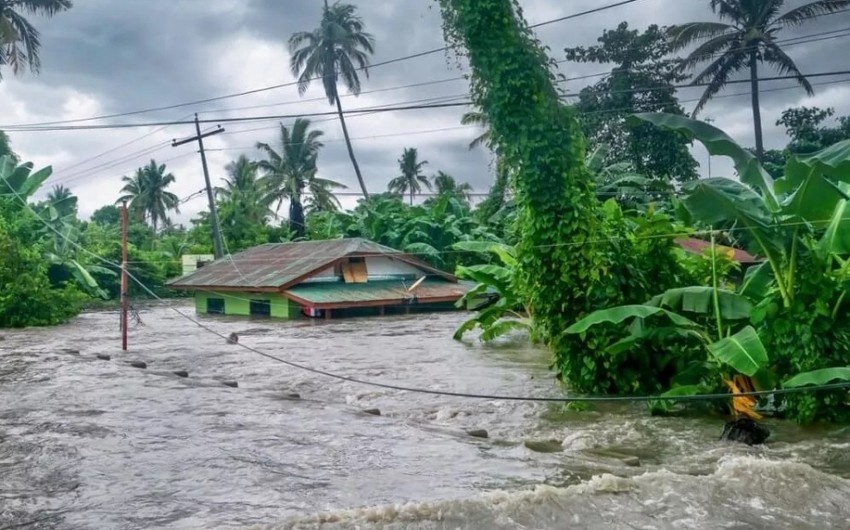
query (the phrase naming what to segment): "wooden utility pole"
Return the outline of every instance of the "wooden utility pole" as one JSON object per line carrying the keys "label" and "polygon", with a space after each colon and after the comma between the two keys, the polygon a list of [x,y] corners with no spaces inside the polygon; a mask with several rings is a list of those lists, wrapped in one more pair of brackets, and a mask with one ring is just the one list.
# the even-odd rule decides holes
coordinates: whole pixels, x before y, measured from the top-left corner
{"label": "wooden utility pole", "polygon": [[128,291],[128,213],[126,200],[122,202],[122,262],[120,294],[121,302],[121,323],[122,345],[122,350],[127,352],[128,332],[128,312],[129,308]]}
{"label": "wooden utility pole", "polygon": [[179,141],[175,140],[172,141],[172,147],[176,147],[194,141],[198,142],[209,205],[210,211],[210,219],[212,227],[212,234],[214,249],[214,254],[216,259],[222,258],[224,254],[223,242],[221,236],[220,227],[217,212],[210,180],[207,162],[204,149],[203,138],[222,133],[226,130],[219,125],[216,130],[201,134],[200,125],[197,113],[195,115],[196,136],[184,139]]}

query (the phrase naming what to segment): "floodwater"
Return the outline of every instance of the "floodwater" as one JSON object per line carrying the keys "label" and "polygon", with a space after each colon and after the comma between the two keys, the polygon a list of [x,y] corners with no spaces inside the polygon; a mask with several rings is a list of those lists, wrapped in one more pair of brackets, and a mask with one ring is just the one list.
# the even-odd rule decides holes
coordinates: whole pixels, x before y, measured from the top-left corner
{"label": "floodwater", "polygon": [[[58,329],[0,330],[0,528],[125,529],[145,528],[402,529],[641,529],[850,528],[850,428],[838,426],[804,430],[790,424],[772,423],[771,443],[757,448],[718,442],[722,418],[652,418],[642,406],[619,406],[579,412],[544,404],[451,398],[366,387],[299,371],[226,342],[160,305],[141,310],[142,325],[131,330],[131,353],[120,354],[117,313],[89,313]],[[222,334],[239,333],[240,343],[297,362],[354,377],[439,390],[542,396],[557,395],[546,353],[521,341],[490,346],[452,341],[451,333],[464,314],[441,314],[331,321],[274,322],[205,317],[199,319]],[[487,440],[466,435],[469,429],[487,429]],[[147,362],[147,370],[130,367],[131,359]],[[175,377],[173,370],[188,370],[190,378]],[[112,354],[112,361],[96,360],[96,354]],[[221,381],[238,381],[238,389],[225,386]],[[181,302],[180,309],[193,316],[191,307]],[[362,413],[378,407],[381,416]]]}

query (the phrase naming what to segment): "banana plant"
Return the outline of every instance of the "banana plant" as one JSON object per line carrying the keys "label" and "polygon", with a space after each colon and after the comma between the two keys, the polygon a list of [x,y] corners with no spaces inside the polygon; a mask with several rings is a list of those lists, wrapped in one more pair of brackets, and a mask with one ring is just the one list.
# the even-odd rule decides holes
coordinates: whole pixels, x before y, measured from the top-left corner
{"label": "banana plant", "polygon": [[[748,270],[739,293],[758,304],[751,316],[754,322],[761,320],[770,302],[771,293],[777,293],[784,309],[791,309],[798,297],[802,274],[813,274],[812,267],[839,280],[836,285],[846,285],[850,277],[850,180],[850,140],[842,141],[812,154],[788,156],[782,176],[774,180],[753,154],[739,145],[722,131],[708,124],[676,115],[647,113],[633,116],[629,120],[650,122],[660,127],[683,134],[690,139],[700,141],[713,156],[727,156],[733,161],[739,180],[720,178],[702,179],[685,186],[683,204],[694,221],[712,225],[733,221],[738,229],[745,230],[754,243],[756,253],[764,258],[764,263]],[[833,367],[801,373],[785,381],[784,386],[797,386],[821,380],[826,376],[840,380],[850,380],[847,368]],[[831,318],[836,322],[846,300],[847,289],[839,286],[832,295]]]}
{"label": "banana plant", "polygon": [[850,185],[850,139],[807,156],[793,155],[788,158],[783,176],[775,181],[752,153],[739,145],[721,130],[705,123],[672,114],[644,113],[630,117],[632,121],[646,121],[668,130],[680,132],[690,139],[700,141],[713,156],[727,156],[733,161],[740,181],[724,178],[701,179],[685,186],[683,202],[694,220],[711,225],[732,220],[754,240],[759,254],[765,258],[764,263],[749,270],[745,281],[748,295],[763,295],[767,288],[774,287],[779,291],[785,308],[790,307],[795,298],[802,251],[806,249],[815,252],[824,260],[850,253]]}
{"label": "banana plant", "polygon": [[33,173],[33,163],[26,163],[18,165],[15,159],[7,155],[0,158],[0,196],[7,196],[18,197],[22,199],[27,199],[32,196],[52,173],[52,167],[47,167]]}
{"label": "banana plant", "polygon": [[[628,336],[608,346],[607,353],[613,356],[618,355],[647,340],[681,337],[694,339],[704,350],[707,356],[705,360],[698,360],[685,371],[691,371],[689,384],[678,385],[668,391],[664,396],[673,397],[698,394],[706,389],[705,381],[715,371],[734,371],[723,376],[723,381],[736,394],[746,389],[751,378],[757,388],[773,388],[774,382],[768,366],[769,362],[767,352],[757,332],[748,322],[754,306],[746,297],[720,287],[716,266],[718,254],[712,237],[712,286],[693,286],[671,289],[648,300],[645,304],[621,306],[595,311],[567,328],[567,334],[582,334],[592,327],[601,324],[617,325],[629,321]],[[739,397],[733,399],[733,411],[755,418],[760,417],[754,410],[755,400]],[[669,403],[659,401],[649,404],[653,409],[669,410]]]}
{"label": "banana plant", "polygon": [[[494,263],[457,267],[456,273],[459,277],[476,281],[476,285],[462,298],[457,302],[457,307],[466,307],[476,311],[475,315],[467,320],[458,327],[454,335],[454,340],[461,340],[466,333],[476,328],[482,329],[480,340],[489,341],[515,330],[524,330],[533,334],[532,318],[526,301],[512,286],[513,271],[517,264],[514,247],[492,241],[465,241],[454,244],[452,249],[492,256],[498,259],[501,264]],[[471,306],[483,298],[487,301],[475,307]]]}

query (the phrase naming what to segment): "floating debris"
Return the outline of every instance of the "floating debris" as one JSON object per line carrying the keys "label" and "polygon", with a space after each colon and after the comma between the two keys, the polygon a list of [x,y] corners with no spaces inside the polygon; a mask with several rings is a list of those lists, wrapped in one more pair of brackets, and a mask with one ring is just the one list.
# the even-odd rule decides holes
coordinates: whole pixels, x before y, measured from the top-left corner
{"label": "floating debris", "polygon": [[237,344],[238,342],[238,335],[234,332],[228,336],[227,341],[228,344]]}
{"label": "floating debris", "polygon": [[182,378],[188,378],[189,376],[188,372],[184,370],[178,370],[171,372],[175,375]]}
{"label": "floating debris", "polygon": [[720,438],[721,440],[738,442],[750,445],[756,445],[764,443],[770,435],[770,430],[752,419],[746,418],[740,418],[726,423]]}
{"label": "floating debris", "polygon": [[472,437],[480,438],[485,439],[489,438],[489,435],[487,431],[483,429],[476,429],[474,430],[470,430],[466,431],[466,434]]}

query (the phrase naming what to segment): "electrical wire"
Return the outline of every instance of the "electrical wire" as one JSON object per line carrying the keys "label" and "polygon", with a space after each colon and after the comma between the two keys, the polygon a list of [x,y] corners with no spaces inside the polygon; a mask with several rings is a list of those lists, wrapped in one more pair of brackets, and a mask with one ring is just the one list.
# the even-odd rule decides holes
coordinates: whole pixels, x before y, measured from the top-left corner
{"label": "electrical wire", "polygon": [[[54,128],[36,128],[14,129],[14,132],[45,132],[136,128],[169,125],[193,125],[195,121],[173,121],[167,122],[133,123],[72,126],[66,126]],[[439,109],[443,108],[466,107],[471,106],[472,102],[457,102],[455,103],[440,103],[417,105],[404,105],[367,107],[343,111],[343,115],[357,115],[365,113],[375,113]],[[232,123],[265,121],[320,116],[336,116],[339,112],[333,111],[261,116],[236,117],[198,120],[202,123]],[[612,93],[622,93],[645,92],[704,86],[708,86],[708,83],[691,84],[656,87],[645,87],[608,91]],[[805,74],[805,77],[810,78],[850,74],[850,70],[838,70],[834,71]],[[793,75],[783,75],[758,78],[762,82],[798,79]],[[750,83],[751,79],[729,80],[726,84],[735,84]],[[581,94],[564,94],[565,97],[577,97]]]}
{"label": "electrical wire", "polygon": [[[223,100],[236,98],[292,86],[298,86],[299,80],[225,95],[171,105],[150,108],[120,113],[116,113],[70,120],[34,123],[28,125],[35,127],[87,122],[157,112],[191,106],[196,106]],[[364,71],[421,57],[447,50],[448,46],[442,47],[375,63],[362,68],[356,68],[355,71]],[[541,22],[531,27],[537,27],[553,23],[576,18],[607,10],[638,1],[640,0],[625,0],[616,3],[603,6],[553,20]],[[320,77],[310,79],[310,81],[322,80]],[[0,125],[0,129],[7,128]]]}
{"label": "electrical wire", "polygon": [[[287,360],[241,343],[236,343],[243,349],[277,362],[299,370],[346,382],[372,387],[420,394],[471,399],[483,399],[490,400],[558,403],[628,403],[658,401],[700,401],[727,400],[734,397],[759,397],[805,393],[815,391],[845,389],[850,388],[850,382],[825,384],[794,388],[782,388],[764,391],[755,391],[732,394],[700,394],[685,396],[596,396],[550,397],[481,394],[475,393],[443,391],[361,379],[316,368]],[[111,266],[123,269],[121,265],[100,256],[84,248],[51,225],[35,213],[25,199],[12,188],[5,176],[1,176],[25,208],[47,227],[73,246],[101,262]],[[127,275],[146,292],[155,299],[166,304],[167,307],[204,330],[225,340],[229,338],[195,319],[169,304],[127,270]]]}
{"label": "electrical wire", "polygon": [[[145,150],[137,154],[131,155],[115,162],[107,164],[100,170],[98,166],[56,179],[51,178],[50,182],[56,184],[66,184],[82,177],[90,177],[115,167],[124,162],[152,154],[163,149],[168,146],[164,145],[152,150]],[[355,137],[350,139],[361,141],[406,136],[423,135],[478,128],[476,125],[468,125],[419,130]],[[621,107],[623,108],[606,109],[578,113],[584,116],[610,114],[634,111],[633,107]],[[235,135],[253,132],[279,129],[279,125],[253,128],[245,130],[229,131],[221,135]],[[207,152],[245,151],[253,150],[256,146],[239,146],[237,147],[214,148],[206,149]],[[732,98],[750,96],[750,91],[717,95],[712,99]],[[783,91],[796,90],[798,85],[763,89],[759,93],[770,93]],[[850,82],[850,78],[811,84],[816,87]],[[331,138],[321,140],[325,143],[345,142],[345,138]],[[699,101],[699,98],[679,100],[679,103],[689,103]],[[361,195],[357,193],[336,193],[336,195]],[[187,156],[192,153],[188,153],[180,156]],[[175,160],[172,158],[165,161]]]}

